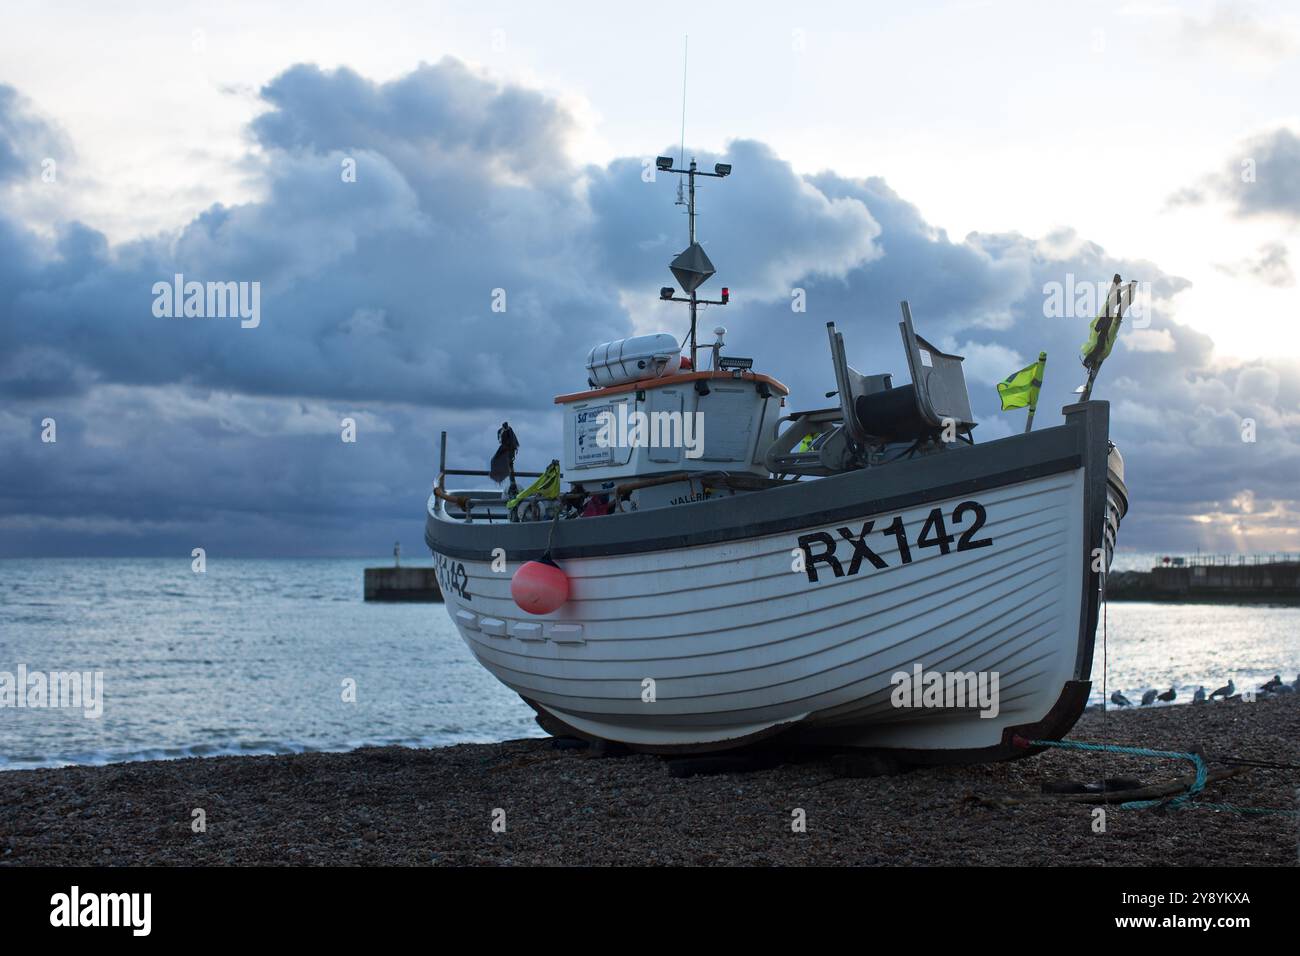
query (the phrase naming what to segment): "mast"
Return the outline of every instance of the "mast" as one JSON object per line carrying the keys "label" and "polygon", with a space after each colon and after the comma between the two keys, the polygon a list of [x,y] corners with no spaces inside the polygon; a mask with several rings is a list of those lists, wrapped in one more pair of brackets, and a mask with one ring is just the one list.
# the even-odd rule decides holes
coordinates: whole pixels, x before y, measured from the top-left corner
{"label": "mast", "polygon": [[688,247],[670,263],[670,269],[686,296],[676,296],[674,287],[661,287],[660,294],[661,300],[685,302],[690,305],[690,357],[692,368],[696,368],[698,306],[711,304],[726,305],[729,301],[729,289],[724,287],[718,300],[699,299],[697,289],[715,273],[713,265],[696,238],[696,176],[723,178],[729,175],[732,169],[730,164],[716,162],[713,173],[699,169],[694,157],[686,168],[675,168],[671,157],[659,156],[656,160],[656,168],[660,171],[685,175],[687,180]]}
{"label": "mast", "polygon": [[[694,157],[690,163],[688,211],[688,248],[695,246],[695,174],[697,170],[697,165]],[[698,303],[696,291],[693,287],[690,291],[690,355],[693,372],[695,368],[697,349],[697,317]]]}
{"label": "mast", "polygon": [[[684,35],[683,67],[681,134],[680,139],[678,162],[680,164],[684,162],[684,145],[686,118],[686,102],[688,67],[689,35]],[[676,205],[684,205],[682,193],[682,179],[679,174],[676,199]]]}

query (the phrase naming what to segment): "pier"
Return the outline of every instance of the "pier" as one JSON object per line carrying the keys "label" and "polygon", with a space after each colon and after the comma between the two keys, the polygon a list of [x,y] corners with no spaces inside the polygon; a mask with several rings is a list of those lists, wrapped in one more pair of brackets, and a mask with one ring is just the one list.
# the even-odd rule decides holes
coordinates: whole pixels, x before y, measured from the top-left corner
{"label": "pier", "polygon": [[1187,602],[1212,601],[1232,603],[1273,603],[1300,604],[1300,557],[1293,555],[1200,555],[1186,558],[1168,558],[1148,572],[1113,572],[1107,580],[1106,595],[1110,600]]}
{"label": "pier", "polygon": [[441,602],[443,598],[436,577],[436,570],[431,567],[381,567],[364,569],[364,600],[385,602],[402,601],[429,602]]}
{"label": "pier", "polygon": [[390,567],[376,567],[364,569],[363,593],[365,602],[442,602],[443,598],[434,567],[401,567],[400,562],[400,544],[394,544],[394,565]]}

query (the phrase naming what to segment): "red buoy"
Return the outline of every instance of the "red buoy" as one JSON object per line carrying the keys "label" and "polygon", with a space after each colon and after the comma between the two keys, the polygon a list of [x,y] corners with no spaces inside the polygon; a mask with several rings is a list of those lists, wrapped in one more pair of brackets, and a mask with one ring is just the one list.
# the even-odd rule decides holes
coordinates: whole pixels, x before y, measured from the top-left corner
{"label": "red buoy", "polygon": [[555,611],[567,601],[569,594],[569,583],[566,575],[547,554],[539,560],[526,562],[518,568],[511,580],[511,595],[518,607],[530,614],[541,615]]}

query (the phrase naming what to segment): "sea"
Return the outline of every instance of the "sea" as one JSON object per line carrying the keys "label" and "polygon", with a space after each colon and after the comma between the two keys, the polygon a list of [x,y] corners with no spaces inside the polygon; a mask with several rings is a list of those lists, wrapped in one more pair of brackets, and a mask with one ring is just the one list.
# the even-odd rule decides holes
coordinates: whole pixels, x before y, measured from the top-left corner
{"label": "sea", "polygon": [[[202,756],[341,751],[369,745],[427,747],[543,736],[527,706],[475,662],[451,624],[442,604],[366,604],[362,598],[362,568],[387,564],[390,559],[209,560],[206,573],[196,574],[188,556],[174,559],[0,559],[0,673],[102,672],[102,695],[93,706],[50,708],[0,707],[0,770]],[[1256,686],[1277,674],[1292,682],[1300,669],[1300,607],[1109,602],[1093,668],[1094,701],[1102,701],[1103,649],[1106,693],[1117,689],[1135,701],[1149,688],[1177,690],[1175,705],[1189,701],[1197,685],[1212,690],[1233,679],[1239,689]],[[1158,555],[1119,553],[1115,569],[1147,569],[1160,560]]]}

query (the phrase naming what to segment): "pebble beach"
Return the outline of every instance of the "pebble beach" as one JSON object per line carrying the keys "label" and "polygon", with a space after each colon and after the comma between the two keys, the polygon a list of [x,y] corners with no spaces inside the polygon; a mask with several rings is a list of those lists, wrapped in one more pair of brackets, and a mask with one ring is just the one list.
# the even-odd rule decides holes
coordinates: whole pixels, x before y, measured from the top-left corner
{"label": "pebble beach", "polygon": [[[844,775],[842,764],[827,755],[806,755],[757,770],[677,777],[669,760],[647,755],[610,756],[588,748],[560,747],[547,738],[429,749],[367,748],[344,753],[190,759],[0,772],[0,865],[752,865],[1227,865],[1296,866],[1300,845],[1297,817],[1284,814],[1252,815],[1203,809],[1106,811],[1105,832],[1094,832],[1094,806],[1043,797],[1043,784],[1127,776],[1151,785],[1183,777],[1190,765],[1180,761],[1052,750],[1018,761],[965,767],[921,768],[880,776]],[[1300,693],[1276,698],[1084,713],[1069,739],[1175,750],[1201,746],[1206,753],[1300,764]],[[1244,807],[1297,810],[1300,776],[1296,771],[1257,769],[1208,784],[1202,800]]]}

